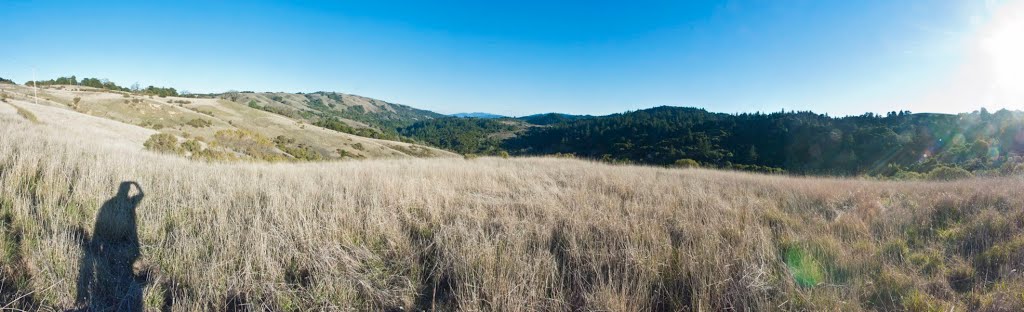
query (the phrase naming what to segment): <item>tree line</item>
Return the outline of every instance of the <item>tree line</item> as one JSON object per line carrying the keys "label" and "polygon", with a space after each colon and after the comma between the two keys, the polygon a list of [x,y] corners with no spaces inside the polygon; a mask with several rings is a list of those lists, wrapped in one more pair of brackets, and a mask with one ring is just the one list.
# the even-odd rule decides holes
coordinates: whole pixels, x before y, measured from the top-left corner
{"label": "tree line", "polygon": [[526,124],[516,136],[498,141],[493,134],[508,131],[509,120],[493,119],[442,119],[422,121],[399,131],[404,135],[429,144],[464,153],[499,154],[502,150],[515,155],[565,155],[611,162],[672,166],[699,166],[770,172],[788,172],[798,174],[905,176],[932,174],[946,175],[961,171],[982,174],[1003,174],[1024,171],[1024,113],[1006,110],[990,113],[984,109],[971,113],[957,114],[913,114],[908,111],[890,112],[884,115],[869,113],[857,116],[837,117],[803,111],[731,114],[713,113],[697,108],[658,107],[649,109],[597,117],[563,118],[544,116],[542,126]]}
{"label": "tree line", "polygon": [[178,96],[179,94],[175,88],[167,87],[161,87],[149,86],[145,88],[141,88],[137,83],[132,85],[130,88],[117,85],[117,84],[106,79],[90,78],[82,78],[80,81],[75,75],[65,77],[59,77],[55,79],[34,81],[28,81],[23,84],[26,86],[38,86],[61,85],[75,85],[115,91],[127,92],[164,97],[169,96]]}

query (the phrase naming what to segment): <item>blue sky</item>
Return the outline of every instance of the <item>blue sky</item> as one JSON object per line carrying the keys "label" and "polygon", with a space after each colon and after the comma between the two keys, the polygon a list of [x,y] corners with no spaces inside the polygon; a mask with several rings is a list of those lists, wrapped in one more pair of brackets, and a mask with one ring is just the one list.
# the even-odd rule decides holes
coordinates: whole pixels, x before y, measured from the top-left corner
{"label": "blue sky", "polygon": [[1024,19],[1017,3],[994,1],[939,0],[917,1],[528,1],[239,1],[40,1],[6,0],[0,3],[0,76],[22,82],[32,78],[33,67],[41,79],[67,75],[106,78],[121,84],[169,86],[193,92],[220,92],[230,90],[307,92],[323,90],[358,94],[445,113],[480,111],[517,116],[552,111],[583,114],[606,114],[663,105],[703,107],[718,112],[809,110],[839,115],[907,109],[917,112],[964,112],[982,107],[1022,109],[1021,76],[999,69],[1021,65],[1005,55],[1021,50],[1013,21]]}

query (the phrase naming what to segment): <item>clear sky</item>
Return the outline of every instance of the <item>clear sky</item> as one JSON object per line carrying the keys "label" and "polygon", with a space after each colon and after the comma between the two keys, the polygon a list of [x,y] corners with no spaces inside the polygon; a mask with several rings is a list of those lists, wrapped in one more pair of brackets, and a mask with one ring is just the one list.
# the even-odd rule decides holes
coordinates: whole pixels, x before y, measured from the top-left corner
{"label": "clear sky", "polygon": [[0,4],[0,76],[21,82],[31,79],[34,67],[40,80],[65,75],[106,78],[121,84],[169,86],[193,92],[218,92],[234,90],[306,92],[323,90],[353,93],[446,113],[481,111],[515,116],[552,111],[585,114],[606,114],[663,105],[703,107],[718,112],[805,110],[841,115],[908,109],[915,112],[966,112],[982,107],[1024,109],[1024,6],[1019,2],[969,0],[757,1],[289,1],[272,2],[252,1],[44,1],[2,0]]}

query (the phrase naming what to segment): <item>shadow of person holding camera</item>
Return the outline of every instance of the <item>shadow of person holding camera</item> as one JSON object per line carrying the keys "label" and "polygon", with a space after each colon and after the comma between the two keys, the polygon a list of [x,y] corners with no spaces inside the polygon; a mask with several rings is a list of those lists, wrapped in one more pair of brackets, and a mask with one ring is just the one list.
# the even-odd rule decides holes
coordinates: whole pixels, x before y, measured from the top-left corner
{"label": "shadow of person holding camera", "polygon": [[[83,311],[142,311],[142,290],[145,285],[145,277],[134,274],[133,265],[140,255],[136,214],[136,209],[144,196],[141,186],[134,181],[126,181],[121,183],[115,196],[103,203],[96,217],[95,225],[90,238],[86,233],[82,238],[83,251],[80,263],[77,285],[76,305]],[[133,186],[137,191],[135,195],[129,195]]]}

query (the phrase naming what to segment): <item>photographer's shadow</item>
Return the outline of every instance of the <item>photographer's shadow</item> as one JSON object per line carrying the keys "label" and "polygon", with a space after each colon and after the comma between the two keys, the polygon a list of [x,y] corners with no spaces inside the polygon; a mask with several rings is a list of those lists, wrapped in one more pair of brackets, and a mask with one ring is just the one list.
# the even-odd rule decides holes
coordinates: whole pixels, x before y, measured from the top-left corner
{"label": "photographer's shadow", "polygon": [[[140,255],[140,251],[136,218],[136,210],[144,195],[138,183],[127,181],[121,183],[115,196],[103,203],[96,217],[95,225],[91,235],[80,233],[83,251],[80,263],[77,285],[76,305],[78,310],[91,311],[142,311],[142,290],[145,285],[145,277],[134,274],[133,265]],[[132,186],[136,186],[137,194],[129,196]]]}

